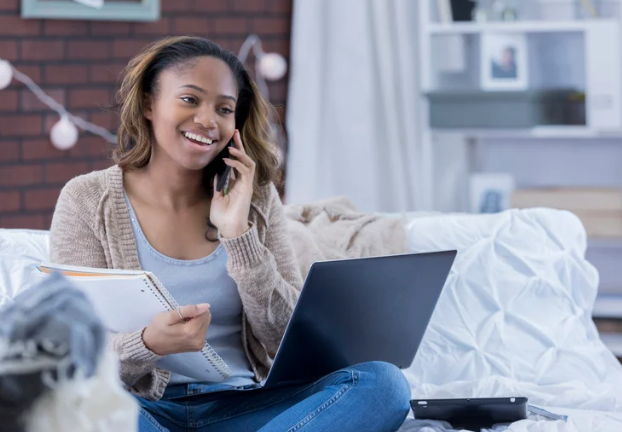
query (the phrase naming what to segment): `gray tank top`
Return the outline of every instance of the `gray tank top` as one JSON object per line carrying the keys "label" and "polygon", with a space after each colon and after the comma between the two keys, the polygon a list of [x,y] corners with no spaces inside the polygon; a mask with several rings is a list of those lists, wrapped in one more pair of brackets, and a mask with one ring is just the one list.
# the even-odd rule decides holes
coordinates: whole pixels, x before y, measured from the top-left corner
{"label": "gray tank top", "polygon": [[[180,305],[209,303],[212,319],[206,335],[206,340],[228,365],[232,371],[232,375],[223,383],[234,387],[254,384],[254,375],[243,349],[241,336],[242,324],[242,304],[235,281],[229,276],[226,266],[228,254],[221,244],[208,256],[194,260],[182,260],[171,258],[160,253],[151,246],[143,233],[130,201],[125,193],[137,247],[139,261],[143,270],[153,272]],[[197,380],[172,372],[169,385],[195,382]]]}

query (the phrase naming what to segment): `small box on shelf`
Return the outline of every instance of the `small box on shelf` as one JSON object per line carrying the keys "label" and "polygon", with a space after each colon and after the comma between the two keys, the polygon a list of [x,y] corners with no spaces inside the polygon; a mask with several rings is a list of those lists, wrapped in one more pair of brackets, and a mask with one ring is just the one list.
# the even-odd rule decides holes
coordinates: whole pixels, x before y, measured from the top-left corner
{"label": "small box on shelf", "polygon": [[516,208],[547,207],[571,211],[578,216],[586,230],[588,237],[599,238],[622,238],[622,189],[612,188],[587,189],[577,188],[560,188],[558,189],[530,189],[516,190],[512,195],[512,206]]}

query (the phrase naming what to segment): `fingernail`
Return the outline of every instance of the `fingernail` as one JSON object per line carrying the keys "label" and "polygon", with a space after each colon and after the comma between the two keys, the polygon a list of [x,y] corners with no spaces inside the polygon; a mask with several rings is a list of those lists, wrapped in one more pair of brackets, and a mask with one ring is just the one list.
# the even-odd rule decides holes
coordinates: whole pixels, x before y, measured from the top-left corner
{"label": "fingernail", "polygon": [[201,303],[203,304],[198,304],[197,307],[201,313],[202,313],[209,309],[210,305],[209,303]]}

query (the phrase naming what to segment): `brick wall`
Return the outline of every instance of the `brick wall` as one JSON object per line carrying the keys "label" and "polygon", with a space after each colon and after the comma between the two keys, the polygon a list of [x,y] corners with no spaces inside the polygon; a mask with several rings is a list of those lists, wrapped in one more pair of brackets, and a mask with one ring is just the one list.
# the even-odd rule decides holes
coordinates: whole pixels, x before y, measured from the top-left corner
{"label": "brick wall", "polygon": [[[22,72],[28,75],[52,97],[67,107],[70,112],[114,132],[117,125],[116,115],[102,109],[112,102],[119,71],[146,43],[167,35],[195,35],[208,37],[236,54],[248,33],[255,33],[262,37],[264,51],[280,53],[289,59],[291,0],[162,0],[162,17],[157,23],[139,23],[53,20],[23,20],[20,16],[20,0],[0,0],[0,57],[10,61]],[[48,229],[61,186],[74,176],[110,166],[110,146],[100,137],[82,133],[75,147],[67,151],[56,150],[49,142],[49,131],[59,116],[38,101],[28,89],[14,81],[10,87],[0,91],[0,228],[21,228]],[[270,85],[271,102],[278,106],[285,103],[288,77]],[[277,111],[283,116],[283,107]]]}

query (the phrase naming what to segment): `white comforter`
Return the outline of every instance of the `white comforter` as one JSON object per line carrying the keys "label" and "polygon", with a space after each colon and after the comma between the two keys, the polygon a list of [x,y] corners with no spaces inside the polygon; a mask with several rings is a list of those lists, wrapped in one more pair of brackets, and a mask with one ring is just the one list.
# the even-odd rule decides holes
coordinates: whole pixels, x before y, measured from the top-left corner
{"label": "white comforter", "polygon": [[[498,428],[514,432],[622,432],[622,367],[600,339],[591,317],[598,286],[598,273],[585,259],[586,235],[580,222],[572,213],[547,209],[515,210],[493,215],[435,215],[413,219],[406,225],[412,252],[424,252],[458,248],[458,255],[413,365],[405,371],[415,399],[526,396],[531,404],[558,414],[570,414],[567,422],[546,419],[533,415],[527,420]],[[408,419],[399,432],[443,432],[452,430],[448,424]]]}
{"label": "white comforter", "polygon": [[[506,430],[513,432],[622,432],[622,367],[600,340],[590,316],[598,286],[598,273],[585,259],[586,240],[585,232],[578,219],[568,212],[538,209],[506,212],[494,215],[434,215],[413,218],[406,225],[412,252],[458,249],[458,255],[414,363],[405,373],[411,385],[413,398],[527,396],[530,403],[558,414],[569,414],[568,422],[548,420],[536,417],[513,424]],[[0,305],[34,282],[37,274],[32,264],[47,260],[47,232],[0,230]],[[452,430],[447,424],[408,419],[399,432],[444,432]]]}

